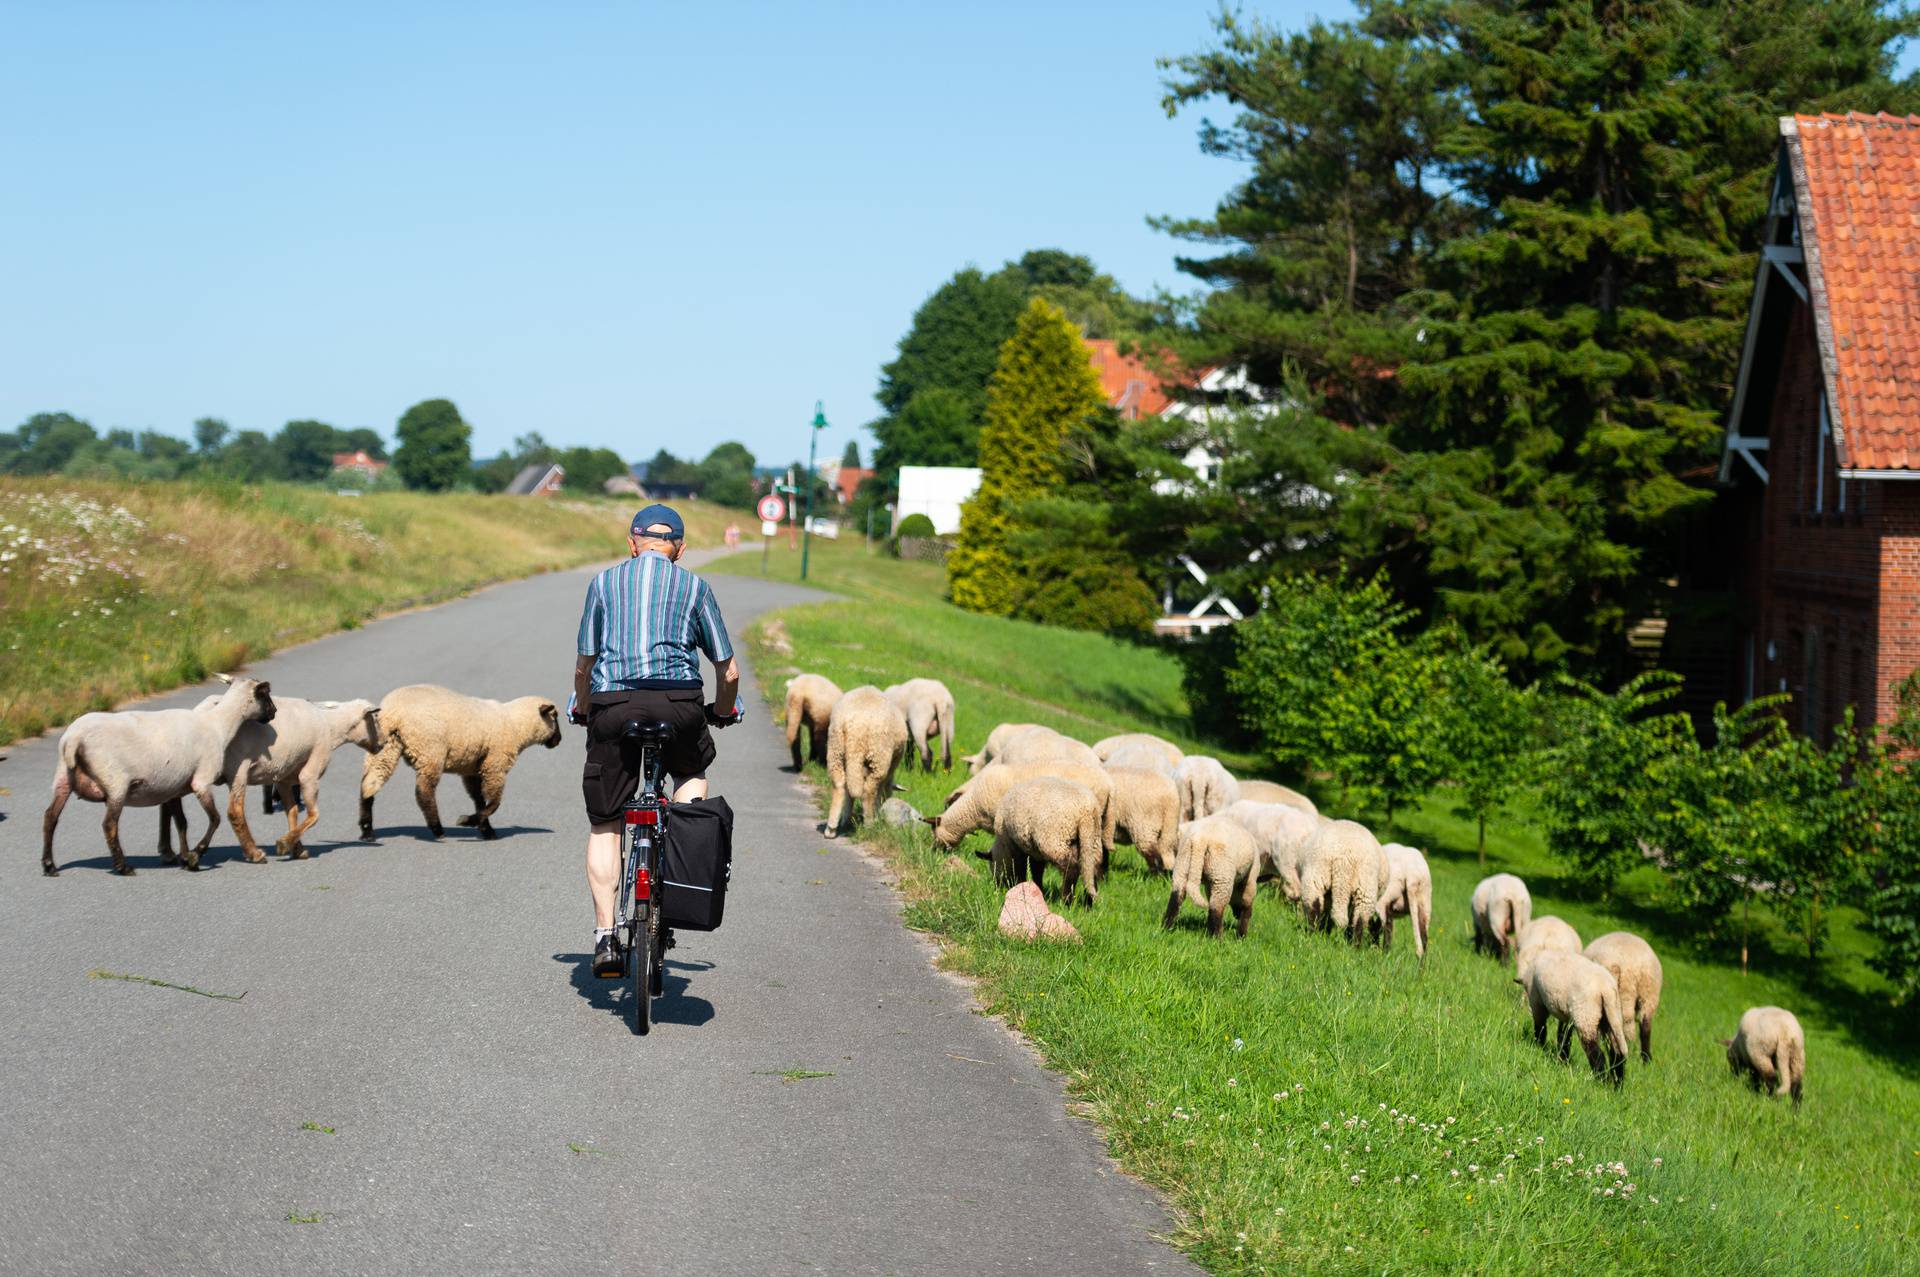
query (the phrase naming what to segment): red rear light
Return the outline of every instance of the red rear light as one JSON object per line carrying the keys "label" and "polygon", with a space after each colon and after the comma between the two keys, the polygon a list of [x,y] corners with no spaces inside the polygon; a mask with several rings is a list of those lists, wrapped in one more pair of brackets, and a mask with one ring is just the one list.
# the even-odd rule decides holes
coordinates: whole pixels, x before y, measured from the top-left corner
{"label": "red rear light", "polygon": [[637,871],[635,883],[635,900],[643,902],[650,900],[651,890],[650,873],[643,867]]}
{"label": "red rear light", "polygon": [[626,824],[635,825],[658,826],[660,815],[658,808],[643,807],[628,809],[625,814]]}

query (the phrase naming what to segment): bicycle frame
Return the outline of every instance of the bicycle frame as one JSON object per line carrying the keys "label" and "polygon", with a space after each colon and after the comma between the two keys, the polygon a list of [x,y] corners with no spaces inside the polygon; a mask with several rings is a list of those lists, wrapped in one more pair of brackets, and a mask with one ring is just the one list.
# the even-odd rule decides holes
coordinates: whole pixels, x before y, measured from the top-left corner
{"label": "bicycle frame", "polygon": [[[650,997],[649,984],[662,959],[659,890],[663,841],[668,817],[668,801],[660,791],[662,766],[657,748],[646,744],[639,744],[641,784],[623,811],[620,885],[616,901],[615,930],[626,945],[630,967],[645,952],[650,980],[635,989],[635,998]],[[651,1017],[644,1008],[637,1008],[636,1026],[644,1026]]]}

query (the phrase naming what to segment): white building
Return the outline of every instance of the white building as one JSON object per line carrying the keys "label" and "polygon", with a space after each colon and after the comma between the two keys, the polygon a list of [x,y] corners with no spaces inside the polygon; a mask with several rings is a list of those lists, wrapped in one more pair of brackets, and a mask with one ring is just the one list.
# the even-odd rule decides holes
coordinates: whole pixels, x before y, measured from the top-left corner
{"label": "white building", "polygon": [[960,529],[960,507],[980,487],[982,472],[979,468],[903,466],[899,468],[897,501],[891,531],[898,528],[900,521],[912,513],[924,514],[931,520],[938,535],[952,535]]}

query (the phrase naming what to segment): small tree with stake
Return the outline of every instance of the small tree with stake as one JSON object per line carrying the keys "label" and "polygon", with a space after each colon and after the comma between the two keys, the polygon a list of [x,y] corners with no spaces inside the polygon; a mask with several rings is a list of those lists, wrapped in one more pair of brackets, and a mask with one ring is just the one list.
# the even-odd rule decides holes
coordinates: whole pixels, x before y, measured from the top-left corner
{"label": "small tree with stake", "polygon": [[1476,820],[1478,861],[1484,867],[1487,819],[1501,811],[1527,779],[1535,753],[1534,733],[1535,689],[1515,687],[1500,662],[1484,647],[1473,645],[1449,653],[1440,670],[1441,695],[1437,703],[1444,773],[1458,788],[1464,810]]}

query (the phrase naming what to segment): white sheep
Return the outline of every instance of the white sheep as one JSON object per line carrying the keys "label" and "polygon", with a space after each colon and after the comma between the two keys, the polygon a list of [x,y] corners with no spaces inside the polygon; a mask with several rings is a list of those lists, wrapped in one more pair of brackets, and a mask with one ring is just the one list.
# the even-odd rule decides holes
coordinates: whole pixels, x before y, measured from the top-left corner
{"label": "white sheep", "polygon": [[1159,757],[1162,761],[1163,769],[1170,771],[1186,756],[1179,747],[1153,734],[1136,732],[1110,736],[1095,743],[1092,747],[1097,757],[1104,763],[1110,762],[1115,754],[1124,750],[1145,750]]}
{"label": "white sheep", "polygon": [[1407,916],[1413,927],[1416,953],[1423,964],[1425,955],[1432,907],[1433,884],[1429,864],[1419,849],[1392,842],[1381,847],[1388,866],[1387,886],[1375,906],[1375,916],[1380,929],[1382,947],[1390,950],[1395,916]]}
{"label": "white sheep", "polygon": [[1110,764],[1106,770],[1113,789],[1112,807],[1115,841],[1130,843],[1151,869],[1163,872],[1171,870],[1180,818],[1178,793],[1173,781],[1162,770],[1119,767]]}
{"label": "white sheep", "polygon": [[1658,1008],[1663,982],[1663,971],[1657,955],[1645,940],[1629,932],[1615,931],[1601,936],[1588,944],[1583,952],[1591,960],[1606,968],[1616,978],[1621,1008],[1627,1024],[1637,1024],[1642,1062],[1651,1063],[1651,1034],[1653,1018]]}
{"label": "white sheep", "polygon": [[997,760],[1012,763],[1022,763],[1049,760],[1072,761],[1095,767],[1102,766],[1101,762],[1088,745],[1049,728],[1039,727],[1017,735],[1007,741]]}
{"label": "white sheep", "polygon": [[929,678],[916,678],[884,688],[884,693],[900,707],[908,725],[910,742],[907,760],[910,767],[917,755],[922,771],[932,772],[932,739],[940,740],[943,770],[951,771],[955,713],[954,696],[943,682]]}
{"label": "white sheep", "polygon": [[[350,743],[372,755],[384,746],[377,705],[364,699],[318,702],[285,697],[276,700],[276,713],[271,723],[246,723],[229,746],[224,777],[230,785],[228,816],[247,859],[256,863],[265,858],[255,842],[245,816],[245,788],[258,785],[277,792],[287,815],[288,833],[275,841],[277,853],[298,860],[309,856],[302,840],[318,821],[318,788],[334,751]],[[200,709],[215,704],[211,697]]]}
{"label": "white sheep", "polygon": [[1176,767],[1174,778],[1181,795],[1184,816],[1189,821],[1220,812],[1240,798],[1238,784],[1218,759],[1203,755],[1187,755]]}
{"label": "white sheep", "polygon": [[1114,806],[1115,786],[1109,774],[1101,768],[1067,760],[1047,759],[1030,763],[995,762],[951,791],[939,816],[921,818],[934,829],[934,843],[940,850],[951,850],[970,833],[994,827],[996,812],[1006,793],[1015,785],[1036,777],[1051,776],[1075,781],[1093,793],[1098,804],[1103,850],[1111,852],[1116,831]]}
{"label": "white sheep", "polygon": [[87,713],[74,721],[62,735],[51,800],[43,818],[43,874],[57,877],[52,845],[58,821],[69,796],[107,805],[103,826],[115,874],[133,875],[119,840],[119,821],[125,806],[161,806],[190,792],[199,801],[210,822],[204,837],[181,857],[187,869],[195,870],[220,821],[213,793],[224,769],[228,744],[247,722],[270,722],[276,712],[268,682],[217,676],[229,685],[214,707],[204,712],[187,709]]}
{"label": "white sheep", "polygon": [[1156,771],[1173,780],[1177,774],[1178,762],[1169,762],[1166,754],[1158,749],[1141,745],[1126,745],[1111,751],[1104,759],[1103,765],[1112,770],[1137,770]]}
{"label": "white sheep", "polygon": [[1318,819],[1288,805],[1241,799],[1225,809],[1221,814],[1239,823],[1252,834],[1262,859],[1262,875],[1279,877],[1286,898],[1297,903],[1301,900],[1301,860],[1316,844],[1320,823]]}
{"label": "white sheep", "polygon": [[1537,946],[1520,954],[1515,982],[1523,988],[1532,1018],[1536,1043],[1545,1046],[1546,1023],[1550,1016],[1561,1023],[1558,1044],[1561,1059],[1568,1057],[1570,1037],[1578,1034],[1594,1074],[1619,1084],[1624,1078],[1628,1050],[1616,981],[1605,968],[1578,953]]}
{"label": "white sheep", "polygon": [[1531,919],[1532,902],[1524,882],[1514,874],[1500,873],[1485,878],[1475,887],[1470,903],[1475,951],[1491,952],[1503,960],[1516,953],[1513,941]]}
{"label": "white sheep", "polygon": [[1259,877],[1260,854],[1252,834],[1240,823],[1224,815],[1212,815],[1179,826],[1169,899],[1162,927],[1172,929],[1184,898],[1204,899],[1208,913],[1207,933],[1216,937],[1222,934],[1225,911],[1231,901],[1236,919],[1236,934],[1246,936]]}
{"label": "white sheep", "polygon": [[1562,919],[1552,914],[1533,918],[1516,933],[1515,946],[1517,953],[1522,954],[1533,948],[1548,948],[1574,953],[1582,953],[1582,943],[1576,930]]}
{"label": "white sheep", "polygon": [[497,837],[489,819],[500,807],[508,774],[522,752],[537,744],[553,749],[561,742],[558,710],[551,699],[527,695],[507,702],[469,696],[436,685],[418,684],[400,687],[386,694],[379,707],[383,746],[365,761],[361,782],[359,823],[363,839],[374,840],[373,807],[375,797],[404,759],[416,772],[416,801],[434,840],[445,837],[437,802],[437,788],[443,773],[460,776],[476,809],[457,823],[475,828],[484,840]]}
{"label": "white sheep", "polygon": [[800,738],[803,727],[808,734],[808,756],[821,763],[825,762],[828,731],[833,708],[843,691],[829,679],[819,674],[803,673],[790,678],[785,689],[785,732],[794,771],[799,771],[804,766]]}
{"label": "white sheep", "polygon": [[1790,1095],[1796,1107],[1801,1101],[1806,1068],[1806,1048],[1804,1032],[1796,1017],[1789,1011],[1775,1006],[1749,1008],[1741,1017],[1735,1037],[1721,1040],[1731,1070],[1736,1076],[1745,1070],[1754,1089],[1765,1090],[1771,1087],[1773,1096]]}
{"label": "white sheep", "polygon": [[991,762],[999,760],[1007,743],[1015,737],[1039,726],[1032,723],[1001,723],[992,729],[980,751],[974,755],[964,756],[961,761],[967,764],[970,773],[976,774]]}
{"label": "white sheep", "polygon": [[847,691],[835,705],[829,726],[827,767],[832,793],[825,832],[827,838],[837,838],[844,819],[853,819],[852,804],[857,803],[862,819],[873,819],[892,788],[894,775],[910,744],[906,720],[899,707],[876,686],[866,685]]}
{"label": "white sheep", "polygon": [[1270,781],[1241,779],[1237,782],[1240,799],[1266,803],[1282,803],[1296,808],[1310,815],[1318,815],[1318,809],[1310,799],[1289,788]]}
{"label": "white sheep", "polygon": [[1061,777],[1041,776],[1021,781],[1009,788],[996,808],[994,823],[995,836],[991,854],[996,880],[1006,887],[1029,875],[1040,886],[1044,867],[1051,863],[1063,876],[1061,900],[1071,899],[1076,883],[1087,907],[1095,905],[1099,870],[1104,853],[1098,801],[1087,787]]}
{"label": "white sheep", "polygon": [[1315,838],[1298,855],[1300,897],[1310,925],[1327,925],[1337,932],[1345,932],[1357,947],[1366,943],[1376,902],[1388,881],[1387,863],[1377,839],[1365,827],[1354,821],[1320,819]]}

